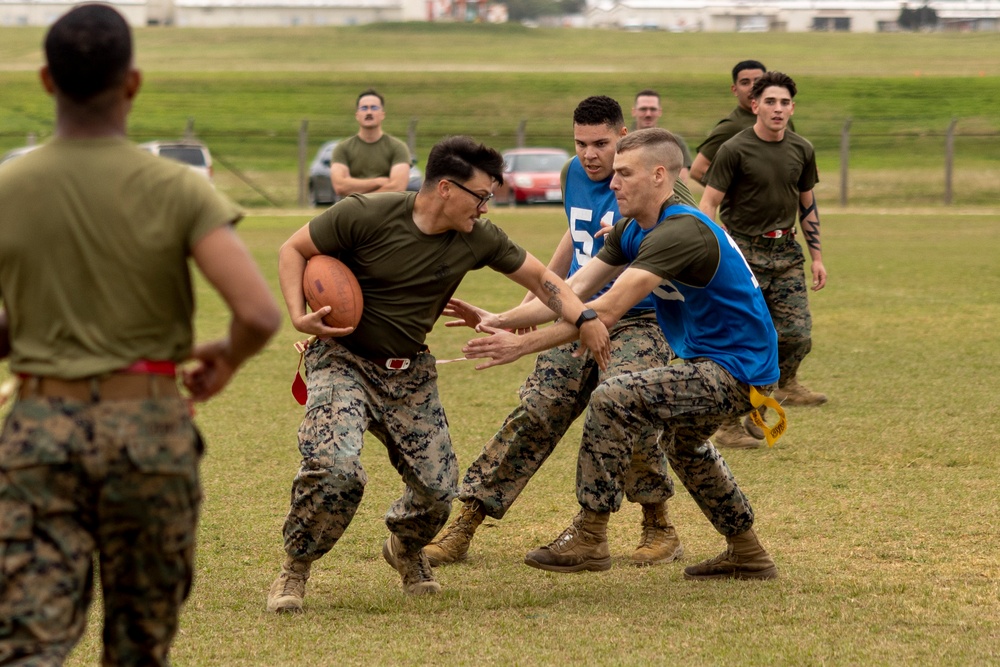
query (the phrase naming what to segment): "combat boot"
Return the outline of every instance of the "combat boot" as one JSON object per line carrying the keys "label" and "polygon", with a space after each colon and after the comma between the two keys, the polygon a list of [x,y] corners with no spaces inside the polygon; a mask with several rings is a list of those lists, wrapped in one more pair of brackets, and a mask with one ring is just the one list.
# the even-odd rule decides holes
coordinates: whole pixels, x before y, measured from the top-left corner
{"label": "combat boot", "polygon": [[713,442],[717,448],[745,449],[761,447],[762,439],[758,439],[747,433],[736,418],[729,419],[722,424],[712,437]]}
{"label": "combat boot", "polygon": [[607,525],[610,513],[600,513],[582,509],[573,522],[557,539],[548,545],[529,552],[525,557],[525,563],[530,566],[549,571],[567,573],[583,571],[603,571],[611,568],[611,559],[606,534]]}
{"label": "combat boot", "polygon": [[287,556],[279,575],[270,587],[267,600],[267,612],[272,613],[302,613],[306,584],[310,575],[311,561],[298,560]]}
{"label": "combat boot", "polygon": [[465,502],[458,516],[438,537],[422,549],[433,567],[466,560],[468,556],[468,550],[475,532],[486,516],[479,501],[474,500]]}
{"label": "combat boot", "polygon": [[666,563],[680,558],[683,554],[683,547],[672,524],[669,519],[667,511],[667,502],[643,505],[642,535],[640,543],[631,557],[633,564],[640,566],[645,566],[661,563]]}
{"label": "combat boot", "polygon": [[441,586],[434,578],[431,566],[422,550],[406,550],[399,539],[394,533],[383,544],[383,557],[390,565],[400,573],[404,592],[411,595],[435,594],[441,591]]}
{"label": "combat boot", "polygon": [[[751,418],[750,414],[747,414],[744,418],[742,422],[743,427],[747,434],[758,440],[765,440],[765,433]],[[760,415],[763,420],[766,414],[767,406],[762,406],[756,410]]]}
{"label": "combat boot", "polygon": [[797,378],[793,377],[786,382],[784,386],[780,386],[773,392],[773,396],[777,401],[783,405],[804,407],[817,406],[823,405],[828,401],[828,397],[824,394],[812,391],[798,382]]}
{"label": "combat boot", "polygon": [[760,543],[753,528],[740,534],[727,537],[727,549],[716,557],[685,568],[684,577],[691,580],[716,579],[768,579],[777,578],[778,572],[773,560]]}

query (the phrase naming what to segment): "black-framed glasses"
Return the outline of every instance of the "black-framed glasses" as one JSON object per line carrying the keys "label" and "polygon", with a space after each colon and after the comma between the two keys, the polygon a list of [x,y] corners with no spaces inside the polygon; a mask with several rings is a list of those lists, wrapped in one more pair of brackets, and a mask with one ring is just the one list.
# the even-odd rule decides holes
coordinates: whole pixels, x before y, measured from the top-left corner
{"label": "black-framed glasses", "polygon": [[486,205],[495,195],[491,192],[485,195],[481,195],[459,183],[450,179],[443,179],[452,184],[476,198],[478,202],[477,208],[481,208]]}

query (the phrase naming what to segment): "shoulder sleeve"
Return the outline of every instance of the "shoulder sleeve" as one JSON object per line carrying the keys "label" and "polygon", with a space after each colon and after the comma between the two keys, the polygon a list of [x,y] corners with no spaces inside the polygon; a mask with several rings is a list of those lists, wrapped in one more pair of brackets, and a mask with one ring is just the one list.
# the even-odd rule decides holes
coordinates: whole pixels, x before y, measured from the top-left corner
{"label": "shoulder sleeve", "polygon": [[815,157],[815,151],[811,143],[803,139],[805,152],[802,173],[799,180],[798,186],[799,192],[807,192],[814,189],[819,180],[818,169]]}
{"label": "shoulder sleeve", "polygon": [[310,236],[314,244],[321,253],[329,255],[336,255],[344,250],[355,247],[357,240],[357,234],[362,225],[358,222],[364,219],[365,205],[365,200],[357,195],[351,195],[318,215],[309,222],[309,228]]}
{"label": "shoulder sleeve", "polygon": [[732,136],[731,127],[732,121],[726,118],[719,121],[711,131],[706,139],[698,146],[697,151],[709,160],[714,162],[717,153],[722,145]]}
{"label": "shoulder sleeve", "polygon": [[689,147],[684,139],[678,135],[675,134],[678,140],[682,153],[682,166],[685,168],[690,168],[693,162]]}
{"label": "shoulder sleeve", "polygon": [[348,151],[349,139],[341,140],[335,147],[331,159],[331,163],[343,164],[345,165],[349,164],[349,156]]}
{"label": "shoulder sleeve", "polygon": [[186,169],[184,175],[187,180],[188,199],[193,205],[191,226],[188,238],[189,247],[191,247],[212,231],[220,227],[238,222],[243,216],[242,210],[230,200],[213,188],[206,179],[192,171]]}
{"label": "shoulder sleeve", "polygon": [[511,240],[503,230],[488,220],[482,219],[475,224],[470,240],[479,259],[477,266],[488,266],[494,270],[504,274],[510,274],[521,268],[527,256],[527,252]]}
{"label": "shoulder sleeve", "polygon": [[739,153],[736,142],[736,136],[722,144],[710,166],[705,179],[705,184],[725,193],[731,184],[739,164]]}
{"label": "shoulder sleeve", "polygon": [[595,257],[612,266],[620,266],[629,264],[630,261],[625,254],[622,247],[622,237],[625,230],[631,219],[622,218],[615,224],[610,232],[606,235],[604,244]]}
{"label": "shoulder sleeve", "polygon": [[682,215],[670,218],[648,233],[640,245],[638,254],[631,267],[640,268],[666,279],[682,279],[685,283],[698,287],[708,285],[718,266],[720,253],[717,237],[704,223],[691,215]]}
{"label": "shoulder sleeve", "polygon": [[411,157],[409,149],[406,143],[395,137],[391,137],[393,149],[392,152],[392,165],[403,163],[410,165]]}

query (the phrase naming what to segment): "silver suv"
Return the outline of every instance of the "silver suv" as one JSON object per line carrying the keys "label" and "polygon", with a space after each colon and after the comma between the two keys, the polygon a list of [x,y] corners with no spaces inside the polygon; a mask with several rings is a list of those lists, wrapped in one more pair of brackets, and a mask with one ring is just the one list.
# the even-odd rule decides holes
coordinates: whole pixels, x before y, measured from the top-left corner
{"label": "silver suv", "polygon": [[202,175],[211,182],[213,174],[212,159],[209,149],[203,143],[192,140],[182,140],[178,141],[151,141],[139,145],[140,148],[153,154],[187,164],[192,170]]}

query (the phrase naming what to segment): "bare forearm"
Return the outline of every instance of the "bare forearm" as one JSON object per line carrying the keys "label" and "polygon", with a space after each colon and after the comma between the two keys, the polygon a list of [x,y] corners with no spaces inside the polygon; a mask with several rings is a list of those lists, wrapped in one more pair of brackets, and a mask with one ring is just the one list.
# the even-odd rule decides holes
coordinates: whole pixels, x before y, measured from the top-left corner
{"label": "bare forearm", "polygon": [[289,315],[293,321],[305,314],[305,300],[302,287],[302,280],[306,263],[306,258],[294,248],[284,244],[279,251],[279,265],[278,270],[279,284]]}

